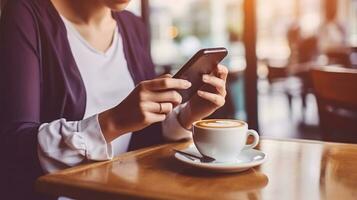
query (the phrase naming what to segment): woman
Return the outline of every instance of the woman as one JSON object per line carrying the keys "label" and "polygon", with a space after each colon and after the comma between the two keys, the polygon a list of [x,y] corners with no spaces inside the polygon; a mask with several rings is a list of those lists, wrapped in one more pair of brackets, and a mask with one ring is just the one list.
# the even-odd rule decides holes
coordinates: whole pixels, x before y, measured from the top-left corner
{"label": "woman", "polygon": [[181,96],[174,90],[189,88],[191,84],[187,81],[172,78],[168,75],[155,78],[154,68],[149,52],[149,40],[142,22],[129,12],[123,10],[130,1],[120,0],[13,0],[8,2],[2,14],[0,29],[0,64],[1,68],[0,137],[3,156],[6,164],[2,165],[4,174],[2,180],[5,184],[2,188],[10,192],[12,199],[21,198],[35,198],[32,186],[36,178],[42,174],[77,165],[90,160],[94,161],[107,160],[120,153],[169,140],[178,140],[191,137],[191,123],[207,116],[224,104],[227,69],[223,66],[218,66],[213,74],[202,76],[206,86],[185,104],[181,105]]}

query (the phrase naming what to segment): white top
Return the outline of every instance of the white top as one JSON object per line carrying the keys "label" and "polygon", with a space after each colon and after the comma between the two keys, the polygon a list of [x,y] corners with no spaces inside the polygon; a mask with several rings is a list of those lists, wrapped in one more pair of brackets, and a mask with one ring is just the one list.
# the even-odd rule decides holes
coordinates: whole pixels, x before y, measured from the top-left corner
{"label": "white top", "polygon": [[[61,119],[48,123],[42,124],[39,129],[38,140],[39,144],[38,149],[38,154],[41,165],[45,172],[51,172],[68,167],[77,165],[87,159],[92,160],[106,160],[111,159],[115,156],[127,151],[132,133],[128,133],[119,137],[112,142],[108,144],[105,140],[100,128],[97,114],[118,105],[134,88],[134,83],[128,69],[124,53],[122,39],[117,29],[115,30],[112,43],[106,52],[100,52],[93,48],[66,19],[62,17],[67,30],[67,35],[71,50],[83,80],[87,95],[84,119],[79,121],[66,121],[66,119]],[[182,127],[178,123],[176,115],[180,108],[179,106],[173,112],[169,114],[163,123],[163,136],[169,140],[176,140],[191,137],[191,133]]]}

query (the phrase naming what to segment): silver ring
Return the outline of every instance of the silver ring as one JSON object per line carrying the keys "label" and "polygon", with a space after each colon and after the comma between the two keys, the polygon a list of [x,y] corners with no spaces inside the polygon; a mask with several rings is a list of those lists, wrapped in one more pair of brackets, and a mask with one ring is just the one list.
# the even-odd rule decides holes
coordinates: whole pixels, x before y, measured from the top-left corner
{"label": "silver ring", "polygon": [[162,105],[163,104],[159,103],[160,108],[159,112],[161,115],[162,111]]}

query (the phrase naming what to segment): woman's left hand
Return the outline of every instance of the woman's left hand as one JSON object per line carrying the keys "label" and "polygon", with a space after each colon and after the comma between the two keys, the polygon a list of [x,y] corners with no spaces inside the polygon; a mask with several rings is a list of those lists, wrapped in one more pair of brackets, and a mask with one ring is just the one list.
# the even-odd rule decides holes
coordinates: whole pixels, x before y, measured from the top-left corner
{"label": "woman's left hand", "polygon": [[205,83],[189,101],[186,105],[181,111],[178,116],[178,119],[182,126],[188,129],[191,128],[193,122],[199,120],[208,116],[216,110],[221,107],[225,104],[225,98],[227,93],[226,90],[226,81],[228,73],[228,69],[222,65],[217,65],[217,68],[210,74],[206,74],[202,76],[202,81]]}

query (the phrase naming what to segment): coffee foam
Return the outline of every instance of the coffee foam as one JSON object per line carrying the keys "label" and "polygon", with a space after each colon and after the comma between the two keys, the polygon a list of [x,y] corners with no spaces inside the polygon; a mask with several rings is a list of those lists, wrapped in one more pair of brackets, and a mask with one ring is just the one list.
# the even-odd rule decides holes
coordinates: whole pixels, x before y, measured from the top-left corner
{"label": "coffee foam", "polygon": [[203,120],[196,123],[194,124],[197,126],[204,128],[227,128],[240,127],[246,125],[242,122],[237,120],[219,119],[214,119],[210,120]]}

